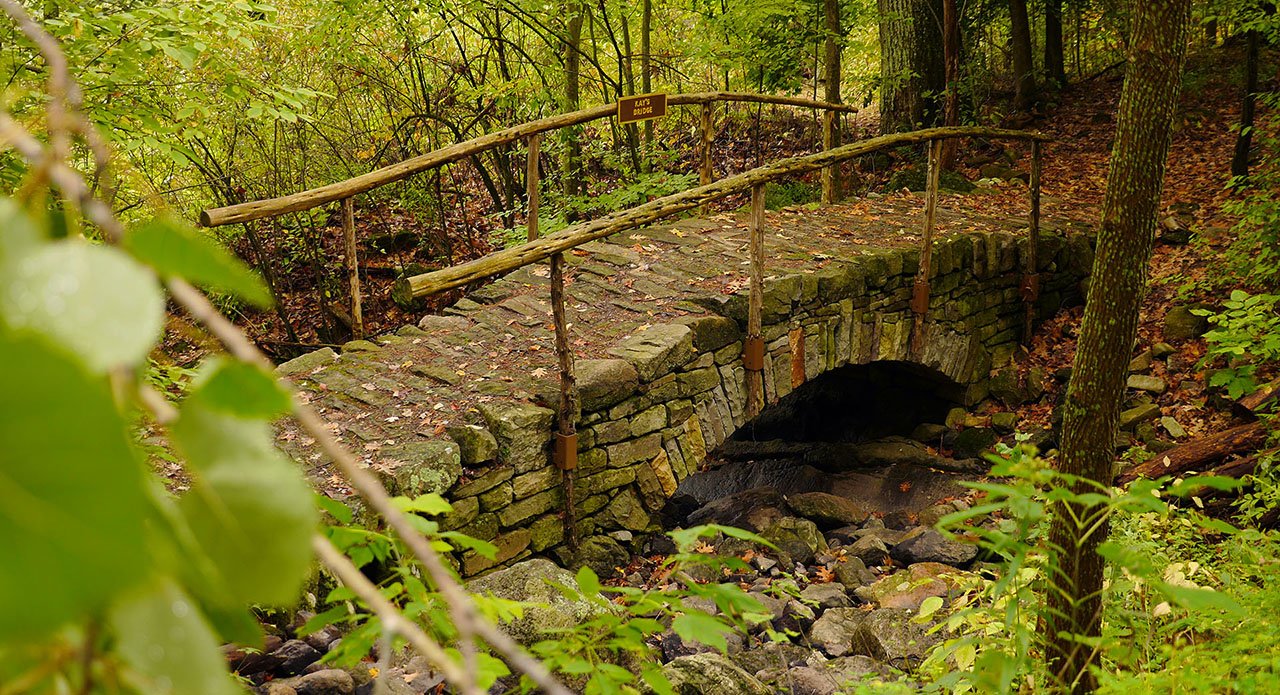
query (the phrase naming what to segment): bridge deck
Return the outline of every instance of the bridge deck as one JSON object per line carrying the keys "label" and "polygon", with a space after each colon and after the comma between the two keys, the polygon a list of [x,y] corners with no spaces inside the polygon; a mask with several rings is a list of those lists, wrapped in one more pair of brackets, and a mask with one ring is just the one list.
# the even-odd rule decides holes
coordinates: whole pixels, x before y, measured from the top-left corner
{"label": "bridge deck", "polygon": [[[444,435],[447,426],[476,421],[478,404],[511,399],[549,405],[559,396],[546,265],[529,266],[474,292],[441,315],[426,317],[420,327],[407,326],[396,334],[348,344],[340,357],[328,349],[302,356],[280,368],[332,424],[338,436],[377,469],[405,457],[405,445]],[[729,214],[669,222],[590,244],[566,256],[567,309],[577,359],[602,358],[622,338],[645,326],[708,312],[708,299],[745,292],[748,280],[746,215]],[[924,204],[921,196],[895,196],[814,210],[795,208],[766,214],[766,278],[797,273],[815,273],[830,264],[883,249],[918,246]],[[937,234],[942,238],[961,232],[1022,230],[1020,221],[948,211],[944,203],[938,211]],[[281,445],[307,464],[316,481],[334,493],[343,493],[342,482],[329,471],[313,442],[292,429],[281,431]]]}

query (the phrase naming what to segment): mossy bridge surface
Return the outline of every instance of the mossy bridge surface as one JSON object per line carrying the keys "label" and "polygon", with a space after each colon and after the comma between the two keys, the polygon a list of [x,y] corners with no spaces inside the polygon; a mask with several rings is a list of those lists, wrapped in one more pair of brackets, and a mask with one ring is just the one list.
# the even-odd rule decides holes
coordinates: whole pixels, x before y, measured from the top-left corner
{"label": "mossy bridge surface", "polygon": [[[614,530],[645,531],[679,482],[703,466],[708,453],[749,422],[744,346],[749,314],[750,218],[746,215],[718,215],[658,223],[583,244],[563,254],[566,320],[581,411],[577,421],[577,464],[571,476],[558,469],[552,453],[561,389],[547,264],[527,265],[468,294],[450,309],[390,334],[304,355],[278,368],[329,421],[334,431],[396,494],[442,493],[455,507],[443,524],[496,544],[495,560],[469,554],[457,558],[465,576],[536,554],[563,554],[568,520],[577,538]],[[760,311],[764,344],[762,390],[766,408],[802,383],[845,365],[887,361],[915,362],[947,378],[968,403],[983,398],[991,369],[1009,360],[1023,335],[1025,317],[1044,318],[1078,297],[1092,261],[1091,238],[1084,229],[1044,220],[1033,254],[1024,221],[938,211],[928,268],[927,308],[913,289],[921,254],[920,221],[925,215],[924,197],[892,197],[839,206],[765,213],[763,237],[767,266]],[[339,497],[349,492],[310,439],[287,425],[280,433],[281,447],[307,465],[318,486]],[[1027,276],[1035,276],[1036,291],[1027,292]]]}

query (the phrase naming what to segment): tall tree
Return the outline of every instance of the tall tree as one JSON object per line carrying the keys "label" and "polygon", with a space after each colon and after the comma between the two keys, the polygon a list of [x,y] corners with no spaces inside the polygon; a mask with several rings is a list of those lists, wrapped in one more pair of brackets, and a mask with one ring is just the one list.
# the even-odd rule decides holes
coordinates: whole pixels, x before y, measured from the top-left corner
{"label": "tall tree", "polygon": [[[943,124],[947,126],[959,126],[959,87],[960,47],[961,39],[959,21],[957,10],[957,0],[942,0],[943,8],[942,20],[944,69],[946,89],[943,113]],[[940,166],[948,170],[954,165],[958,144],[958,139],[948,139],[943,142],[940,154]]]}
{"label": "tall tree", "polygon": [[880,126],[882,132],[887,133],[913,129],[917,124],[931,124],[936,122],[938,110],[934,95],[941,94],[946,86],[941,52],[942,40],[938,18],[942,13],[941,0],[878,0],[881,69]]}
{"label": "tall tree", "polygon": [[1009,0],[1009,7],[1011,23],[1011,35],[1012,67],[1015,86],[1014,108],[1019,111],[1028,110],[1034,101],[1036,89],[1030,27],[1027,5],[1027,0]]}
{"label": "tall tree", "polygon": [[[1108,487],[1113,479],[1114,445],[1128,362],[1135,339],[1140,304],[1145,288],[1171,135],[1171,125],[1179,95],[1191,0],[1134,0],[1126,75],[1117,114],[1117,126],[1086,309],[1065,405],[1059,467],[1061,471]],[[1055,509],[1050,534],[1054,571],[1046,618],[1047,662],[1061,690],[1077,694],[1093,692],[1095,686],[1089,667],[1096,653],[1086,640],[1099,636],[1103,561],[1095,550],[1109,532],[1106,523],[1096,524],[1099,508],[1064,504]],[[1079,491],[1095,489],[1082,482]]]}
{"label": "tall tree", "polygon": [[1256,95],[1258,88],[1258,72],[1260,33],[1256,28],[1250,28],[1246,33],[1246,70],[1244,94],[1239,127],[1231,168],[1232,175],[1236,177],[1244,177],[1248,175],[1250,155],[1252,144],[1252,133],[1254,126]]}
{"label": "tall tree", "polygon": [[[580,0],[571,0],[566,9],[568,13],[567,28],[564,45],[565,100],[564,111],[573,111],[580,108],[579,88],[582,28],[586,4]],[[565,194],[570,196],[579,194],[582,189],[581,164],[581,141],[578,127],[564,128],[567,140],[563,164],[563,186]]]}
{"label": "tall tree", "polygon": [[1046,0],[1044,21],[1045,33],[1043,60],[1045,78],[1051,87],[1055,88],[1064,86],[1066,82],[1063,33],[1063,0]]}
{"label": "tall tree", "polygon": [[[841,103],[841,21],[839,0],[823,0],[824,16],[824,72],[825,100],[830,103]],[[830,203],[839,197],[840,182],[839,177],[840,168],[836,165],[823,170],[823,202]],[[838,147],[840,143],[839,114],[827,111],[824,115],[824,146],[828,148]]]}

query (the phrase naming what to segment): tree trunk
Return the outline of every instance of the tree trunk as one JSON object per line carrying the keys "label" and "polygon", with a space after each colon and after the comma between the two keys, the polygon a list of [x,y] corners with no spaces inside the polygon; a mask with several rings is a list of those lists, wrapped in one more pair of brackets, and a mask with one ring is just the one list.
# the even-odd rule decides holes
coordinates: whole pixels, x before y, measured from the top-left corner
{"label": "tree trunk", "polygon": [[[839,0],[823,0],[825,37],[824,42],[824,72],[825,100],[829,103],[841,103],[841,21]],[[840,167],[836,165],[824,170],[823,187],[824,202],[833,202],[839,198],[840,182],[839,177]],[[841,146],[839,113],[824,113],[824,129],[830,130],[824,138],[824,148],[829,149]]]}
{"label": "tree trunk", "polygon": [[[955,0],[943,0],[943,43],[945,82],[946,86],[943,126],[959,126],[959,97],[958,93],[959,83],[960,48],[961,42],[959,19]],[[955,139],[943,140],[939,164],[944,169],[951,169],[954,165],[959,141]]]}
{"label": "tree trunk", "polygon": [[1012,70],[1015,88],[1014,109],[1018,111],[1028,111],[1034,101],[1036,89],[1030,27],[1026,0],[1009,0],[1011,27]]}
{"label": "tree trunk", "polygon": [[1246,81],[1240,123],[1231,169],[1232,177],[1246,177],[1248,173],[1252,134],[1254,122],[1256,95],[1258,88],[1258,71],[1260,38],[1258,30],[1252,28],[1247,32]]}
{"label": "tree trunk", "polygon": [[[1171,134],[1171,125],[1180,90],[1190,0],[1135,0],[1126,76],[1117,112],[1117,128],[1086,308],[1064,412],[1060,471],[1108,486],[1113,478],[1114,446],[1129,357],[1135,338],[1140,304],[1145,288]],[[1099,508],[1055,508],[1049,542],[1053,553],[1046,615],[1046,663],[1061,692],[1092,693],[1096,685],[1088,667],[1097,664],[1097,653],[1078,638],[1099,636],[1103,561],[1095,550],[1108,533],[1107,523],[1093,525]],[[1093,491],[1097,488],[1080,483],[1076,492]]]}
{"label": "tree trunk", "polygon": [[[584,8],[584,3],[580,1],[573,1],[566,7],[569,13],[564,51],[565,79],[565,112],[574,111],[580,109],[579,83],[580,79],[580,51]],[[578,195],[582,190],[581,167],[581,143],[579,129],[574,127],[565,128],[566,148],[562,167],[563,189],[566,196]]]}
{"label": "tree trunk", "polygon": [[1063,15],[1063,0],[1046,0],[1045,17],[1044,69],[1046,81],[1054,88],[1065,86],[1066,82],[1062,19]]}
{"label": "tree trunk", "polygon": [[945,88],[945,77],[941,52],[942,40],[938,19],[942,13],[941,0],[878,0],[881,62],[880,128],[882,133],[898,132],[936,123],[938,112],[936,97],[926,96],[941,94]]}
{"label": "tree trunk", "polygon": [[[641,32],[641,93],[648,94],[652,92],[651,74],[651,40],[652,0],[643,0],[642,5]],[[654,138],[654,127],[652,119],[644,122],[644,143],[646,150],[646,155],[644,165],[646,172],[650,166],[649,158],[652,153],[648,151],[652,146]]]}

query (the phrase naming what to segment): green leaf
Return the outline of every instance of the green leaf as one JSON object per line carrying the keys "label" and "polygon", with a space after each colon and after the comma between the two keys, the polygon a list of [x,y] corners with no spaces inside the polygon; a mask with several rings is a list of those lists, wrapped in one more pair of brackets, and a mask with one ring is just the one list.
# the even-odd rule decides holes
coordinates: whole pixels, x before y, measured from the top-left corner
{"label": "green leaf", "polygon": [[322,493],[315,493],[315,499],[317,504],[321,509],[329,514],[340,524],[350,524],[353,519],[353,512],[350,507],[338,500],[335,500]]}
{"label": "green leaf", "polygon": [[217,640],[192,599],[168,578],[156,582],[122,601],[111,613],[110,623],[117,640],[116,649],[130,668],[126,676],[138,691],[156,695],[235,695],[239,692],[227,673]]}
{"label": "green leaf", "polygon": [[497,546],[490,542],[475,538],[463,533],[455,531],[447,531],[436,534],[441,538],[450,542],[455,548],[463,550],[470,550],[487,559],[493,560],[496,556],[498,551]]}
{"label": "green leaf", "polygon": [[599,596],[602,588],[597,575],[590,567],[584,565],[577,571],[576,580],[579,591],[584,597],[589,598]]}
{"label": "green leaf", "polygon": [[717,618],[705,613],[695,611],[691,611],[675,618],[672,623],[673,630],[684,640],[701,643],[714,648],[723,653],[727,651],[727,642],[724,635],[731,631],[728,625]]}
{"label": "green leaf", "polygon": [[654,690],[655,695],[676,695],[672,685],[660,666],[656,664],[646,664],[641,671],[641,677],[644,683],[648,685],[650,689]]}
{"label": "green leaf", "polygon": [[93,245],[77,238],[47,244],[23,256],[0,276],[0,320],[17,329],[25,329],[44,335],[78,355],[93,372],[102,373],[115,366],[139,364],[146,357],[161,334],[164,317],[164,300],[152,274],[115,248]]}
{"label": "green leaf", "polygon": [[249,418],[271,419],[289,412],[292,407],[291,397],[275,377],[259,366],[220,357],[207,359],[191,383],[191,388],[197,390],[193,395],[201,405],[228,414]]}
{"label": "green leaf", "polygon": [[232,294],[260,308],[268,308],[274,303],[269,291],[262,279],[214,240],[200,233],[187,223],[173,216],[161,216],[135,229],[126,237],[124,245],[139,260],[151,266],[162,275],[179,277],[194,283]]}
{"label": "green leaf", "polygon": [[917,613],[914,619],[922,621],[928,618],[938,611],[943,606],[943,598],[936,596],[930,596],[923,600]]}
{"label": "green leaf", "polygon": [[199,479],[178,505],[192,532],[220,575],[210,579],[223,590],[225,600],[236,603],[292,604],[310,568],[310,537],[319,522],[312,491],[297,469],[274,448],[270,430],[265,422],[232,417],[203,407],[195,395],[183,406],[179,420],[170,429],[175,443],[185,455]]}
{"label": "green leaf", "polygon": [[412,499],[402,496],[392,498],[392,502],[403,512],[414,512],[433,516],[446,514],[452,511],[452,506],[441,495],[434,493],[427,493],[416,497]]}
{"label": "green leaf", "polygon": [[146,550],[144,522],[149,510],[141,465],[135,458],[127,437],[128,425],[116,410],[105,382],[88,376],[76,359],[34,337],[15,337],[0,328],[0,482],[0,536],[5,542],[0,566],[0,642],[16,637],[49,633],[65,623],[102,609],[114,594],[142,580],[150,571],[151,558]]}

